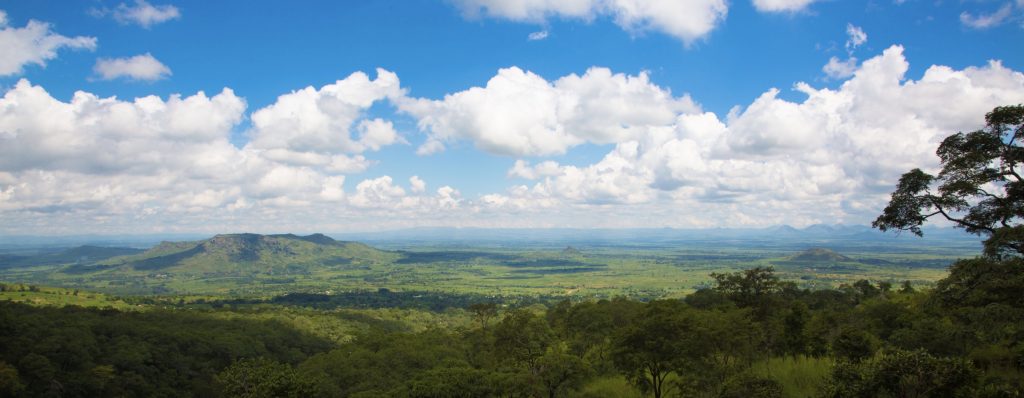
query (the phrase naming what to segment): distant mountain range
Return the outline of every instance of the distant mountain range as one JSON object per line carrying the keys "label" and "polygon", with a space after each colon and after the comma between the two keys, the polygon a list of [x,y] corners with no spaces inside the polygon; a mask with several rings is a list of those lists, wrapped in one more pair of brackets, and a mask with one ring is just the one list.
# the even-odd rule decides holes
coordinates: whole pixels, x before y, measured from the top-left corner
{"label": "distant mountain range", "polygon": [[[392,243],[396,244],[477,242],[488,243],[506,243],[539,242],[565,246],[580,242],[647,243],[654,242],[726,240],[751,240],[776,242],[818,240],[859,240],[868,241],[919,240],[925,242],[940,240],[981,241],[978,237],[953,228],[926,227],[923,241],[909,233],[884,233],[864,225],[836,225],[816,224],[802,228],[785,225],[763,228],[716,228],[694,229],[657,228],[606,229],[570,228],[492,228],[429,227],[371,232],[340,232],[326,234],[336,239],[372,243]],[[56,236],[0,236],[0,250],[8,249],[49,247],[59,249],[82,245],[116,247],[149,248],[163,241],[196,241],[204,239],[210,235],[192,234],[136,234],[138,235]]]}
{"label": "distant mountain range", "polygon": [[87,245],[32,255],[20,254],[0,254],[0,269],[5,268],[38,266],[70,264],[90,264],[105,260],[110,258],[141,253],[142,249],[116,247],[103,247]]}
{"label": "distant mountain range", "polygon": [[816,224],[802,228],[785,225],[763,228],[717,228],[695,229],[655,228],[610,229],[553,228],[533,229],[529,228],[515,229],[460,228],[447,227],[439,228],[420,228],[364,233],[338,233],[331,236],[342,239],[355,239],[366,243],[383,242],[407,243],[448,242],[539,242],[557,244],[571,244],[579,242],[644,243],[716,241],[729,240],[781,242],[787,241],[798,242],[824,240],[892,241],[897,240],[935,241],[952,240],[968,242],[981,240],[976,236],[968,234],[961,229],[932,227],[924,229],[925,238],[919,238],[909,233],[884,233],[865,225],[834,225]]}

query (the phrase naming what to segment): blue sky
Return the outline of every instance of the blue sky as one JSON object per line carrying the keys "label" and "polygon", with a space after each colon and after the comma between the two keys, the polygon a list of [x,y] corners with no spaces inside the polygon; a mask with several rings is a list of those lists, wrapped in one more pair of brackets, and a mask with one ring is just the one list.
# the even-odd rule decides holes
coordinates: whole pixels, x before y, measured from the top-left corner
{"label": "blue sky", "polygon": [[59,1],[1,2],[0,48],[9,60],[0,64],[0,155],[0,233],[220,232],[224,229],[274,232],[351,231],[439,225],[502,227],[690,227],[869,222],[880,209],[899,174],[914,166],[935,167],[934,144],[952,132],[980,127],[984,113],[995,106],[1024,101],[1024,1],[931,1],[699,0],[684,2],[648,0],[414,0],[357,2]]}

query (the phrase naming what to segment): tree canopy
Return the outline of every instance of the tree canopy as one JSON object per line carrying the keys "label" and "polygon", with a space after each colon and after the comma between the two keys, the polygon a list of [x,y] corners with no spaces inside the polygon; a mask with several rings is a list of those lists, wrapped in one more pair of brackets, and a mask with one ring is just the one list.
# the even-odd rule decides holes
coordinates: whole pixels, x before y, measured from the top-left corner
{"label": "tree canopy", "polygon": [[1024,227],[1020,224],[1024,215],[1024,180],[1020,164],[1024,159],[1024,148],[1020,145],[1024,135],[1024,105],[997,107],[986,115],[986,127],[976,131],[951,135],[941,143],[936,152],[940,159],[941,169],[937,176],[918,169],[911,170],[901,177],[888,205],[872,225],[883,231],[891,229],[909,231],[921,237],[921,227],[926,220],[934,216],[940,216],[971,233],[985,236],[984,254],[991,257],[1016,256],[1024,255]]}

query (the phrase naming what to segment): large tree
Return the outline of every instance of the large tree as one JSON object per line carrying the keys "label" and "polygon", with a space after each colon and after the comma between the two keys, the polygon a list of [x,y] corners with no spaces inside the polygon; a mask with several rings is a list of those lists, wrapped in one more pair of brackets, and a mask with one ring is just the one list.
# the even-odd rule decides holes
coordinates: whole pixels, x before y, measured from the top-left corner
{"label": "large tree", "polygon": [[936,152],[941,162],[941,169],[938,175],[931,175],[919,169],[912,170],[901,177],[888,205],[872,225],[883,231],[891,229],[909,231],[921,237],[921,226],[930,217],[939,216],[972,233],[985,236],[984,253],[989,257],[1024,256],[1024,227],[1020,224],[1024,216],[1024,165],[1024,149],[1021,142],[1024,137],[1024,105],[998,107],[986,115],[986,128],[976,131],[951,135],[942,142]]}

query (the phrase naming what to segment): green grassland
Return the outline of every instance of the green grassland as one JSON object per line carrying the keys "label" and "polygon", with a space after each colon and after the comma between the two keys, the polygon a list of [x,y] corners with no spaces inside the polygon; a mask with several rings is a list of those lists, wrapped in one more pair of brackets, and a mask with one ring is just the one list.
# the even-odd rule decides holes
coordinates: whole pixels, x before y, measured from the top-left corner
{"label": "green grassland", "polygon": [[[709,274],[759,267],[774,267],[779,276],[806,288],[832,288],[862,279],[900,283],[906,279],[919,286],[927,286],[945,275],[947,265],[959,258],[972,257],[977,251],[976,242],[944,241],[928,244],[906,239],[883,242],[864,240],[800,241],[741,240],[634,243],[617,244],[601,242],[571,246],[498,244],[405,246],[397,250],[381,250],[360,243],[337,241],[320,234],[307,236],[238,234],[191,242],[164,242],[142,253],[104,258],[91,262],[43,263],[0,267],[0,282],[24,283],[85,289],[123,295],[206,295],[220,297],[270,297],[292,292],[331,294],[346,291],[375,291],[382,288],[398,291],[428,291],[491,296],[537,295],[594,298],[621,296],[640,298],[681,297],[710,283]],[[813,247],[829,248],[820,252],[804,252]],[[62,258],[50,253],[48,258]]]}

